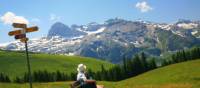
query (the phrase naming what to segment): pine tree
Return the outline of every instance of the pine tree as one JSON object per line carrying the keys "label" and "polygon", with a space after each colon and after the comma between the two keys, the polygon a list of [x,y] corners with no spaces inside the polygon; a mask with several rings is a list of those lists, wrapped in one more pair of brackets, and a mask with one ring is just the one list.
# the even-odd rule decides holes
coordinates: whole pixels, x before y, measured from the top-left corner
{"label": "pine tree", "polygon": [[135,58],[133,60],[133,65],[132,70],[133,68],[132,72],[133,70],[133,75],[132,76],[138,75],[139,74],[143,72],[144,72],[144,67],[143,66],[145,65],[142,64],[140,59],[138,55],[135,55]]}
{"label": "pine tree", "polygon": [[20,77],[16,77],[14,81],[14,82],[19,83],[23,83],[23,81]]}
{"label": "pine tree", "polygon": [[6,75],[2,73],[0,73],[0,82],[11,82],[10,78]]}
{"label": "pine tree", "polygon": [[155,63],[155,58],[151,58],[148,63],[148,70],[151,70],[157,68],[156,61]]}
{"label": "pine tree", "polygon": [[[102,81],[102,76],[100,71],[98,71],[97,73],[96,71],[94,78],[97,80]],[[109,78],[110,80],[110,75],[108,79],[108,80],[105,81],[110,81]]]}
{"label": "pine tree", "polygon": [[6,75],[5,78],[5,82],[11,82],[10,78]]}
{"label": "pine tree", "polygon": [[186,51],[185,53],[187,60],[191,60],[192,59],[191,52],[190,51]]}
{"label": "pine tree", "polygon": [[70,80],[76,80],[76,74],[75,73],[71,73],[70,76]]}
{"label": "pine tree", "polygon": [[186,55],[186,54],[185,50],[182,50],[183,60],[183,61],[187,61],[188,59]]}
{"label": "pine tree", "polygon": [[123,62],[122,67],[124,67],[120,69],[122,69],[122,73],[123,73],[122,77],[125,78],[127,77],[127,62],[126,58],[123,58]]}
{"label": "pine tree", "polygon": [[141,59],[140,59],[143,66],[142,70],[143,68],[143,72],[147,71],[148,69],[146,58],[145,53],[143,51],[141,54]]}
{"label": "pine tree", "polygon": [[62,81],[62,75],[60,71],[57,71],[56,74],[56,81]]}
{"label": "pine tree", "polygon": [[121,67],[119,65],[115,67],[115,72],[116,80],[114,81],[122,80],[123,78],[123,76],[121,75],[123,75]]}
{"label": "pine tree", "polygon": [[0,82],[3,82],[4,80],[3,73],[0,73]]}
{"label": "pine tree", "polygon": [[133,65],[133,63],[131,59],[128,59],[126,63],[127,67],[126,74],[125,72],[126,78],[127,78],[132,76],[134,72],[134,68],[135,68]]}
{"label": "pine tree", "polygon": [[107,78],[106,74],[107,76],[106,71],[103,65],[101,65],[101,72],[102,76],[101,74],[101,80],[106,80],[107,79],[106,76]]}

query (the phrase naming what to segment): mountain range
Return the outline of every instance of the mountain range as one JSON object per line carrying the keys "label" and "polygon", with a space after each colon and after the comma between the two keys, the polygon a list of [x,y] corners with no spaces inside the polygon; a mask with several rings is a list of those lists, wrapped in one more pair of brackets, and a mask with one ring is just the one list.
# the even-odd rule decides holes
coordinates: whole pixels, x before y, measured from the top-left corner
{"label": "mountain range", "polygon": [[[139,20],[135,21],[130,21],[122,19],[116,18],[114,19],[110,19],[101,24],[94,22],[84,25],[77,25],[75,24],[70,27],[60,22],[53,24],[49,31],[47,36],[30,40],[28,43],[29,47],[29,51],[34,52],[38,52],[54,54],[74,55],[78,55],[88,57],[94,57],[100,59],[106,60],[114,63],[118,63],[122,61],[123,58],[131,58],[135,54],[143,52],[148,55],[153,56],[161,56],[166,53],[171,52],[175,52],[178,50],[187,49],[196,46],[200,46],[200,21],[183,20],[183,19],[171,24],[165,23],[158,23],[146,21]],[[24,44],[18,41],[8,43],[0,44],[0,49],[7,50],[12,50],[19,51],[24,50]]]}

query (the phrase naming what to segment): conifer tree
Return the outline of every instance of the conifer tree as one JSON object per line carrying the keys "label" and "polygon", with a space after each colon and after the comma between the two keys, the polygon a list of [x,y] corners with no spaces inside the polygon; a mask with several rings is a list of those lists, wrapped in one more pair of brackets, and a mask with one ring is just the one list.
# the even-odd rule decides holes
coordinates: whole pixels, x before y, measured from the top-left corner
{"label": "conifer tree", "polygon": [[140,61],[141,59],[140,63],[141,62],[143,66],[142,70],[143,68],[143,72],[147,71],[148,69],[146,58],[145,53],[143,51],[141,54],[141,58]]}

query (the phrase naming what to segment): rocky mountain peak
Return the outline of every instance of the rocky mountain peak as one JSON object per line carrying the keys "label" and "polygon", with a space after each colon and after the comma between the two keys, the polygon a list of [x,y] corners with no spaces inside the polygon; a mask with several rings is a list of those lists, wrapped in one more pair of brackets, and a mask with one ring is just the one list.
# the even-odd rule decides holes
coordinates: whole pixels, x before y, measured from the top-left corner
{"label": "rocky mountain peak", "polygon": [[58,36],[66,38],[70,38],[82,35],[86,34],[82,32],[69,27],[66,25],[60,22],[57,22],[53,24],[50,29],[47,37],[50,38],[54,36]]}

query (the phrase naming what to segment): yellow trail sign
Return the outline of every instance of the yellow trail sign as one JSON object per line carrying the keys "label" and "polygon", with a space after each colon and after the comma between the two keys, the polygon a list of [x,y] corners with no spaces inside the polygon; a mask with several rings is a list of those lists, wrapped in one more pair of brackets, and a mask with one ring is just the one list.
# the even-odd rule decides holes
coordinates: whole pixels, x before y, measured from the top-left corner
{"label": "yellow trail sign", "polygon": [[27,38],[24,38],[20,39],[20,41],[24,43],[30,39]]}
{"label": "yellow trail sign", "polygon": [[11,31],[7,34],[11,36],[16,35],[20,35],[21,34],[21,30],[14,30],[16,31]]}
{"label": "yellow trail sign", "polygon": [[11,25],[15,28],[26,28],[28,26],[26,24],[20,23],[14,23]]}
{"label": "yellow trail sign", "polygon": [[[13,36],[13,35],[17,35],[24,34],[23,30],[14,30],[16,31],[12,31],[8,33],[8,35]],[[33,26],[35,27],[32,27],[24,29],[25,31],[25,33],[34,32],[34,31],[38,31],[38,27],[37,26]]]}
{"label": "yellow trail sign", "polygon": [[30,32],[38,31],[38,27],[37,26],[33,26],[35,27],[26,28],[26,31],[27,33]]}

